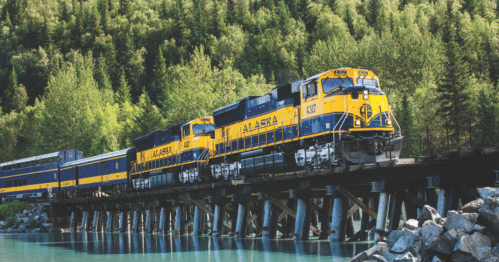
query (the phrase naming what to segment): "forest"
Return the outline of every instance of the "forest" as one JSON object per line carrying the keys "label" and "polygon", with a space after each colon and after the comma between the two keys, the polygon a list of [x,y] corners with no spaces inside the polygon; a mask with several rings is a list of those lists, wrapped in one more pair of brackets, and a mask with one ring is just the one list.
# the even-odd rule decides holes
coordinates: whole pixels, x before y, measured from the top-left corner
{"label": "forest", "polygon": [[499,91],[499,0],[197,0],[0,0],[0,162],[67,149],[81,149],[87,157],[133,146],[134,139],[155,130],[206,115],[245,96],[266,94],[273,87],[338,67],[357,67],[371,70],[380,77],[381,89],[386,92],[405,139],[402,157],[473,147],[491,146],[496,143]]}

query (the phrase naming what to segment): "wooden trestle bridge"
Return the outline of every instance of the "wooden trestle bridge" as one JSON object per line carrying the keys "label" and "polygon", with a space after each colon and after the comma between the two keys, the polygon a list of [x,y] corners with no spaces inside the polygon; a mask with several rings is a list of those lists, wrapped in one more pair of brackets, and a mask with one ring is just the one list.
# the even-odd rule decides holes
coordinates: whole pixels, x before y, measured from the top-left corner
{"label": "wooden trestle bridge", "polygon": [[[64,200],[50,203],[55,220],[66,227],[68,223],[71,231],[95,231],[168,234],[200,236],[207,233],[213,236],[231,235],[236,237],[291,238],[302,240],[317,238],[341,241],[350,240],[367,240],[370,231],[377,241],[389,232],[398,228],[401,215],[404,219],[417,218],[419,210],[425,205],[432,205],[444,217],[449,209],[456,210],[479,196],[475,188],[499,184],[499,147],[485,148],[459,151],[414,158],[407,158],[373,164],[365,164],[334,168],[276,174],[265,174],[258,177],[241,180],[174,187],[157,190],[150,189],[141,192],[122,195]],[[361,227],[356,229],[353,223],[353,213],[361,208]]]}

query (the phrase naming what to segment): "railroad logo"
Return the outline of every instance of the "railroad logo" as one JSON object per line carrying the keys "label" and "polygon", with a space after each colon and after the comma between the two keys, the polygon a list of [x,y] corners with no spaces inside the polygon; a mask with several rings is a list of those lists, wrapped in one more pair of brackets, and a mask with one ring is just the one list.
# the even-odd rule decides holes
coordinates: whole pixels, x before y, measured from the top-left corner
{"label": "railroad logo", "polygon": [[117,161],[116,164],[116,169],[118,169],[119,165]]}
{"label": "railroad logo", "polygon": [[257,129],[274,125],[278,123],[276,116],[272,117],[265,118],[260,121],[256,121],[255,124],[252,129],[252,125],[250,122],[249,124],[244,126],[244,131],[242,132],[246,132]]}
{"label": "railroad logo", "polygon": [[[369,104],[365,104],[365,105],[361,107],[361,116],[365,118],[368,119],[372,117],[372,109],[370,105]],[[367,118],[366,117],[366,112],[367,114]]]}
{"label": "railroad logo", "polygon": [[57,175],[58,174],[54,173],[54,179],[57,180]]}
{"label": "railroad logo", "polygon": [[[170,152],[171,152],[171,147],[165,147],[165,148],[153,151],[153,157],[158,157],[164,155],[165,155]],[[143,160],[144,162],[144,159]]]}

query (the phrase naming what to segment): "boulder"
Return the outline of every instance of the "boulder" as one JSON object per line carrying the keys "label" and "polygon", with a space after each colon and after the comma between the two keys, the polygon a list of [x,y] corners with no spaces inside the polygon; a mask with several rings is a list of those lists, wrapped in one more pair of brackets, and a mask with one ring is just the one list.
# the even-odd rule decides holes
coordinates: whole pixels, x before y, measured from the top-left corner
{"label": "boulder", "polygon": [[487,187],[483,187],[485,188],[478,188],[477,190],[483,200],[485,200],[490,197],[492,197],[495,195],[499,195],[499,188]]}
{"label": "boulder", "polygon": [[39,220],[40,218],[39,214],[38,216],[37,214],[34,218],[34,220]]}
{"label": "boulder", "polygon": [[389,250],[388,245],[384,242],[378,242],[378,244],[374,246],[367,250],[360,253],[351,260],[351,262],[356,262],[365,261],[369,259],[370,259],[371,256],[375,254],[384,255],[384,254],[389,252]]}
{"label": "boulder", "polygon": [[386,242],[389,248],[392,248],[393,246],[404,233],[402,231],[398,231],[399,230],[395,231],[391,231],[389,235]]}
{"label": "boulder", "polygon": [[410,219],[406,221],[400,226],[399,226],[398,230],[400,231],[405,228],[409,229],[407,230],[415,231],[419,230],[419,224],[418,220],[414,219]]}
{"label": "boulder", "polygon": [[23,210],[22,215],[22,217],[26,217],[29,216],[29,211],[27,210]]}
{"label": "boulder", "polygon": [[378,254],[375,254],[371,256],[370,259],[371,260],[379,262],[388,262],[383,256]]}
{"label": "boulder", "polygon": [[44,213],[42,214],[40,219],[41,223],[47,223],[49,222],[49,218],[47,213]]}
{"label": "boulder", "polygon": [[478,213],[478,209],[484,204],[484,200],[482,199],[478,199],[473,201],[472,201],[467,204],[462,208],[462,212],[467,213]]}
{"label": "boulder", "polygon": [[32,230],[31,233],[40,233],[41,231],[41,229],[40,228],[36,228]]}
{"label": "boulder", "polygon": [[[391,252],[401,254],[401,253],[405,253],[408,251],[413,247],[417,248],[418,245],[414,245],[416,241],[420,241],[420,237],[417,235],[412,231],[405,228],[402,230],[403,234],[395,243],[390,250]],[[416,250],[417,254],[419,250]]]}
{"label": "boulder", "polygon": [[440,254],[448,255],[450,256],[454,252],[454,248],[456,244],[459,240],[462,237],[466,236],[466,234],[459,230],[453,229],[449,231],[448,231],[441,236],[441,237],[436,240],[432,242],[428,249],[433,252]]}
{"label": "boulder", "polygon": [[404,254],[398,254],[390,253],[386,253],[382,256],[385,258],[387,262],[392,262],[396,260],[394,259],[400,258],[404,256]]}
{"label": "boulder", "polygon": [[15,230],[11,228],[10,227],[7,231],[7,233],[15,233]]}
{"label": "boulder", "polygon": [[26,225],[23,224],[21,225],[17,228],[20,232],[21,233],[23,233],[26,229]]}
{"label": "boulder", "polygon": [[432,207],[428,205],[425,205],[421,211],[418,219],[419,223],[419,225],[423,225],[425,221],[429,220],[434,221],[438,223],[440,222],[442,218],[441,217],[438,213],[437,210]]}
{"label": "boulder", "polygon": [[423,224],[422,229],[422,240],[424,245],[430,245],[432,241],[436,240],[441,235],[443,231],[443,227],[435,222],[435,221],[428,220]]}
{"label": "boulder", "polygon": [[471,235],[466,235],[463,237],[459,239],[454,248],[455,253],[456,252],[463,253],[467,253],[471,255],[476,260],[478,260],[478,249],[484,247],[491,247],[491,241],[489,237],[479,232],[476,232]]}
{"label": "boulder", "polygon": [[451,258],[451,261],[456,262],[474,262],[478,261],[470,254],[465,252],[460,252],[458,251],[453,254]]}
{"label": "boulder", "polygon": [[487,232],[487,228],[485,226],[477,224],[475,224],[472,230],[472,232],[479,232],[483,234],[485,234]]}
{"label": "boulder", "polygon": [[492,255],[490,247],[482,247],[477,249],[477,259],[480,261],[482,261],[488,258]]}
{"label": "boulder", "polygon": [[408,252],[406,253],[401,257],[395,259],[394,261],[401,262],[417,262],[418,260],[419,259],[409,252]]}
{"label": "boulder", "polygon": [[32,219],[29,217],[25,217],[22,219],[24,224],[28,224],[31,223]]}
{"label": "boulder", "polygon": [[499,197],[490,197],[486,199],[485,200],[484,204],[480,208],[478,212],[480,215],[481,220],[487,227],[490,230],[495,234],[499,235]]}
{"label": "boulder", "polygon": [[460,230],[466,233],[472,233],[474,225],[475,225],[479,216],[479,214],[475,213],[465,213],[457,211],[449,211],[447,215],[447,220],[445,224],[445,229],[450,230],[455,229]]}
{"label": "boulder", "polygon": [[443,262],[446,261],[442,259],[436,255],[434,255],[432,260],[430,261],[433,262]]}

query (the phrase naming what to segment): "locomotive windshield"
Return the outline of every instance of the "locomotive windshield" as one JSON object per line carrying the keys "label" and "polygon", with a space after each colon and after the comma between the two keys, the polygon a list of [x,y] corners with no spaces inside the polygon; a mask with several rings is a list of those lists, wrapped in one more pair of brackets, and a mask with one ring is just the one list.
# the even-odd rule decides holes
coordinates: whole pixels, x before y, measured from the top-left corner
{"label": "locomotive windshield", "polygon": [[338,87],[341,86],[348,87],[353,86],[353,82],[351,78],[327,78],[322,80],[322,86],[324,94],[326,94],[332,91]]}
{"label": "locomotive windshield", "polygon": [[376,88],[379,87],[378,82],[377,80],[373,78],[368,78],[360,77],[358,78],[357,79],[357,86],[361,86],[376,87]]}
{"label": "locomotive windshield", "polygon": [[194,124],[192,125],[193,133],[194,135],[198,135],[209,131],[214,131],[214,128],[212,124]]}

